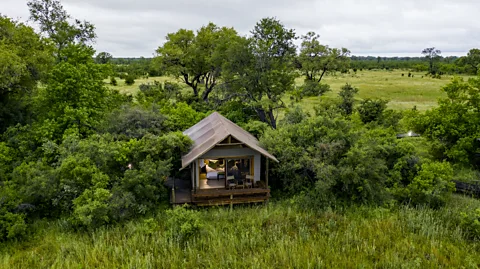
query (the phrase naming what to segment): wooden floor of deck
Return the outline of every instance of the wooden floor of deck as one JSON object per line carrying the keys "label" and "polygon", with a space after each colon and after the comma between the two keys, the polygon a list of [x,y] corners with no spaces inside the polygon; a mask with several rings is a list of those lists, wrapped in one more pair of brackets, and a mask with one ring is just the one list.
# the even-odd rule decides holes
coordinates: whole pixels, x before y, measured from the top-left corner
{"label": "wooden floor of deck", "polygon": [[258,188],[232,189],[199,189],[193,193],[190,188],[184,184],[180,184],[176,181],[174,195],[171,191],[171,203],[176,205],[183,204],[192,204],[200,206],[226,205],[231,204],[266,202],[270,196],[270,190],[262,187]]}

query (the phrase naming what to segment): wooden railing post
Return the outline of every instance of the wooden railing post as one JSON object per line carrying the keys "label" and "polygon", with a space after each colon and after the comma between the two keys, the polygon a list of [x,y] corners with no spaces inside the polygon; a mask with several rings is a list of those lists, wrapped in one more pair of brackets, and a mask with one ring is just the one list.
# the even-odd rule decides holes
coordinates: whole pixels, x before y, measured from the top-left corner
{"label": "wooden railing post", "polygon": [[268,188],[268,172],[269,160],[270,159],[266,158],[266,183],[265,181],[266,185],[267,190]]}

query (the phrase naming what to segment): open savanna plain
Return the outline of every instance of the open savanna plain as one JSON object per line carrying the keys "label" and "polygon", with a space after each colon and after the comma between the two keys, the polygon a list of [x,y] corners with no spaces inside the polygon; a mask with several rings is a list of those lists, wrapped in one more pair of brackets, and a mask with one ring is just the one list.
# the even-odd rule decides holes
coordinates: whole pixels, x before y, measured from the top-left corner
{"label": "open savanna plain", "polygon": [[[351,69],[349,74],[344,74],[328,75],[321,82],[330,85],[331,91],[325,94],[324,98],[336,98],[342,86],[348,83],[359,89],[357,99],[360,100],[367,98],[380,98],[389,100],[388,108],[402,110],[411,109],[415,106],[419,110],[423,111],[436,106],[438,98],[445,96],[441,89],[444,86],[454,77],[447,75],[439,79],[430,77],[420,72],[410,72],[412,76],[408,76],[409,71],[405,70],[396,70],[392,71],[378,70],[366,70],[354,72]],[[118,86],[110,86],[118,90],[122,93],[129,94],[135,94],[139,89],[139,85],[143,84],[152,83],[155,81],[163,82],[168,81],[180,83],[182,82],[172,77],[162,76],[164,77],[158,77],[140,78],[136,80],[134,85],[125,85],[124,80],[118,79]],[[302,99],[302,105],[307,111],[311,110],[316,104],[320,103],[320,98],[316,97],[311,97]],[[296,79],[296,86],[299,87],[303,84],[303,76]],[[289,97],[286,97],[284,102],[288,102]],[[468,76],[460,76],[467,80]],[[189,90],[186,86],[184,90]]]}

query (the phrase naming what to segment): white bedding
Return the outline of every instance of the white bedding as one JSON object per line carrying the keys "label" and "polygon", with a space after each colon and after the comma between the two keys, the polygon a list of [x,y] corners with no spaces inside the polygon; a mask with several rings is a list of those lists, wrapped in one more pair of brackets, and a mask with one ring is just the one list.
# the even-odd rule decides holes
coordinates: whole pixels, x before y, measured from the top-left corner
{"label": "white bedding", "polygon": [[208,172],[207,175],[207,179],[213,179],[211,180],[215,179],[215,180],[217,179],[218,171],[211,171],[213,172]]}
{"label": "white bedding", "polygon": [[219,167],[215,169],[207,165],[206,168],[207,175],[207,179],[217,179],[218,172],[224,172],[224,168]]}

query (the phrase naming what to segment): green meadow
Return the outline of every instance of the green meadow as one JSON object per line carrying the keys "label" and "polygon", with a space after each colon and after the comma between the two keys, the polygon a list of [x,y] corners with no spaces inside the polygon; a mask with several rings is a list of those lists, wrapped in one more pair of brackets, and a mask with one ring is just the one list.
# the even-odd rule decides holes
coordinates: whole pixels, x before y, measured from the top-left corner
{"label": "green meadow", "polygon": [[172,225],[181,223],[171,221],[172,216],[162,210],[149,218],[136,220],[122,225],[101,228],[90,232],[74,232],[68,229],[65,221],[40,221],[34,224],[35,238],[25,242],[10,242],[0,247],[0,268],[325,268],[478,268],[480,264],[480,242],[466,240],[458,221],[459,213],[480,207],[478,200],[454,194],[452,199],[443,209],[435,210],[426,208],[353,206],[319,211],[301,209],[293,200],[271,201],[268,205],[252,206],[236,206],[232,211],[227,207],[186,210],[178,208],[177,220],[189,225],[172,231]]}
{"label": "green meadow", "polygon": [[[364,70],[354,73],[352,70],[350,74],[339,74],[324,77],[323,83],[330,84],[331,91],[326,94],[324,98],[335,98],[343,85],[348,83],[358,88],[359,92],[357,96],[358,99],[373,98],[381,98],[389,100],[389,108],[401,110],[412,109],[415,105],[418,110],[426,110],[432,107],[436,106],[438,98],[445,95],[440,89],[448,83],[454,76],[444,76],[440,79],[431,78],[420,72],[411,72],[412,77],[408,77],[409,71],[403,70],[386,71],[384,70]],[[139,85],[143,84],[152,83],[155,81],[163,82],[168,81],[183,83],[172,77],[150,77],[136,79],[134,85],[125,85],[124,80],[117,79],[119,85],[110,87],[118,90],[122,93],[134,95],[138,91]],[[307,111],[320,102],[320,99],[315,97],[302,99],[302,105]],[[301,86],[303,82],[303,77],[296,78],[296,87]],[[466,75],[463,79],[469,79]]]}

